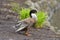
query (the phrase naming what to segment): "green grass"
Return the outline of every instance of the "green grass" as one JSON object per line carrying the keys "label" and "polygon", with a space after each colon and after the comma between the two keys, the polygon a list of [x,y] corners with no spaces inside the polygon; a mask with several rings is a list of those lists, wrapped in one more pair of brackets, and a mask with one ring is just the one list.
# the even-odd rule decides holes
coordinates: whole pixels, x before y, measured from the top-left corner
{"label": "green grass", "polygon": [[30,16],[29,15],[30,9],[26,8],[21,8],[23,9],[19,12],[21,13],[20,16],[21,20],[26,18]]}
{"label": "green grass", "polygon": [[36,21],[35,27],[40,28],[42,28],[45,21],[46,21],[47,15],[45,12],[41,11],[36,14],[38,18],[37,23]]}
{"label": "green grass", "polygon": [[[12,10],[18,13],[19,15],[19,19],[22,20],[28,18],[29,16],[30,9],[28,8],[21,8],[18,4],[14,3],[12,3],[13,7],[12,6]],[[44,12],[42,11],[38,11],[40,12],[36,12],[38,13],[36,14],[38,18],[36,19],[38,19],[35,25],[36,28],[42,28],[44,26],[42,26],[46,20],[47,16],[48,15]],[[21,9],[21,10],[20,11],[20,9]]]}

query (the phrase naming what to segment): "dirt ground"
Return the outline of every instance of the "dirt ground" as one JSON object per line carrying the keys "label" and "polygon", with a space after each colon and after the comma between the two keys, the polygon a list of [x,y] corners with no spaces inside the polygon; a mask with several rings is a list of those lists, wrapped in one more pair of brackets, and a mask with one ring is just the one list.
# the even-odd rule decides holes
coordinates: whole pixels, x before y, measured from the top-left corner
{"label": "dirt ground", "polygon": [[[32,36],[28,37],[22,34],[16,33],[14,28],[13,27],[16,23],[17,18],[15,17],[16,15],[9,13],[8,15],[7,12],[0,11],[0,40],[60,40],[60,35],[56,35],[53,31],[49,30],[49,28],[48,27],[40,29],[30,28],[32,29],[28,32],[32,34]],[[6,16],[9,15],[12,17],[7,19]],[[3,0],[1,0],[0,3],[2,3],[3,2],[4,4]],[[24,0],[20,1],[23,2],[23,1]],[[1,5],[0,8],[2,7]],[[5,2],[6,2],[6,1],[5,0]]]}
{"label": "dirt ground", "polygon": [[49,30],[46,28],[35,30],[37,29],[33,28],[28,32],[32,34],[32,36],[28,37],[22,34],[20,34],[13,32],[16,30],[13,29],[11,24],[8,24],[11,26],[5,26],[7,25],[0,24],[0,40],[60,40],[60,36],[55,34],[55,33],[50,30]]}
{"label": "dirt ground", "polygon": [[[57,35],[53,32],[54,31],[48,30],[50,28],[46,27],[46,28],[42,28],[42,29],[35,29],[35,28],[31,28],[31,30],[28,32],[32,34],[32,36],[28,37],[22,34],[20,34],[15,32],[15,29],[13,27],[16,23],[15,19],[13,19],[13,16],[12,16],[12,19],[6,19],[7,18],[2,15],[2,13],[0,14],[0,40],[60,40],[60,36],[59,35]],[[14,21],[13,21],[14,20]]]}

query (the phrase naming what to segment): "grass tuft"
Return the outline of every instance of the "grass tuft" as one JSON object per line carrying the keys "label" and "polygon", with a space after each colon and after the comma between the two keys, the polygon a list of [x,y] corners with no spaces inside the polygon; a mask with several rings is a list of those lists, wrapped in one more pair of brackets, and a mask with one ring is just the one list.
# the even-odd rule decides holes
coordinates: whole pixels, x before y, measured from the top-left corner
{"label": "grass tuft", "polygon": [[19,12],[21,13],[20,16],[21,20],[26,18],[30,16],[29,15],[30,9],[26,8],[21,8],[23,9]]}
{"label": "grass tuft", "polygon": [[45,21],[46,21],[47,15],[45,12],[41,11],[36,14],[38,18],[37,23],[36,21],[35,27],[40,28],[42,28]]}

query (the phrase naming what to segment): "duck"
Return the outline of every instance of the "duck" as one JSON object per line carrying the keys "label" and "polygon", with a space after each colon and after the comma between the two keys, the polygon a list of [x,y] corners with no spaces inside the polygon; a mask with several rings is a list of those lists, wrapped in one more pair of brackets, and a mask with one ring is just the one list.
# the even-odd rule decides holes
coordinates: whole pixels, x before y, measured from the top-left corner
{"label": "duck", "polygon": [[28,32],[31,27],[36,23],[37,19],[37,14],[36,16],[37,10],[33,9],[31,11],[30,9],[29,16],[31,16],[23,20],[17,22],[19,23],[15,25],[16,31],[14,32],[18,32],[22,30],[25,31],[25,35],[27,35],[28,37],[29,33]]}

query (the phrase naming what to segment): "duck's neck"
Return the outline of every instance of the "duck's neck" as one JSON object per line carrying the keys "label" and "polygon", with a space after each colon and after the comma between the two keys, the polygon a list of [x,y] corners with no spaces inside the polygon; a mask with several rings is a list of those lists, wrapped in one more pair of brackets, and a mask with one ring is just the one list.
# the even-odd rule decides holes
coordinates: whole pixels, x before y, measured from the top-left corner
{"label": "duck's neck", "polygon": [[32,18],[35,20],[37,20],[37,18],[36,14],[32,13],[31,15],[31,19]]}

